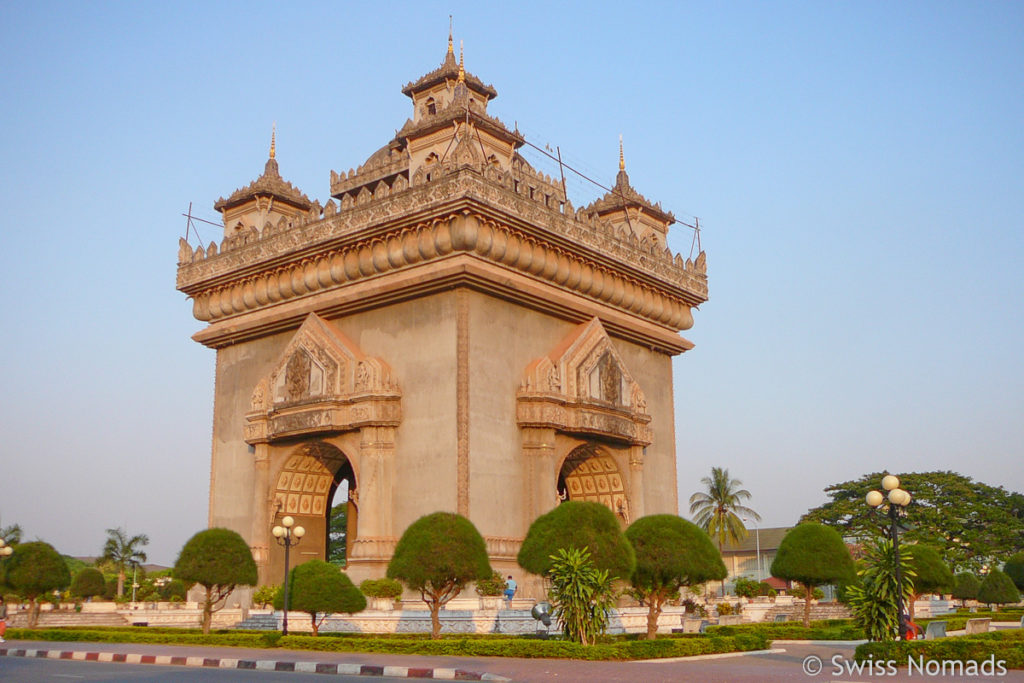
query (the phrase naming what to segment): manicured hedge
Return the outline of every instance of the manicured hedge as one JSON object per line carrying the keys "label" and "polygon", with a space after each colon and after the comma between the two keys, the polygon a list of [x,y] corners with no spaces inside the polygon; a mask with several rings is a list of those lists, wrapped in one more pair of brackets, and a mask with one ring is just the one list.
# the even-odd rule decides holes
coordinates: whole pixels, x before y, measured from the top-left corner
{"label": "manicured hedge", "polygon": [[212,633],[206,636],[201,633],[168,629],[138,629],[132,630],[112,629],[108,630],[90,629],[8,629],[6,639],[66,642],[148,643],[158,644],[202,645],[257,648],[274,647],[281,634],[277,632],[254,632]]}
{"label": "manicured hedge", "polygon": [[729,636],[745,634],[751,634],[760,636],[770,640],[837,640],[844,641],[865,639],[866,635],[862,629],[847,621],[836,625],[827,625],[823,622],[812,622],[810,628],[806,628],[799,622],[773,622],[746,624],[726,626],[708,626],[706,630],[709,636]]}
{"label": "manicured hedge", "polygon": [[280,646],[288,649],[345,652],[382,652],[398,654],[477,656],[595,660],[624,660],[649,659],[765,649],[768,641],[756,634],[728,637],[678,638],[662,638],[652,641],[642,640],[624,641],[584,646],[575,642],[518,638],[473,639],[448,637],[440,640],[378,639],[330,639],[307,636],[288,636],[281,639]]}
{"label": "manicured hedge", "polygon": [[996,661],[1004,660],[1006,669],[1024,669],[1024,630],[1011,629],[970,636],[951,637],[929,641],[897,641],[866,643],[856,647],[855,661],[878,660],[893,660],[897,666],[904,667],[908,665],[908,658],[941,661],[975,662],[979,664],[988,661],[994,656]]}
{"label": "manicured hedge", "polygon": [[499,634],[474,634],[444,637],[440,640],[431,640],[428,634],[334,634],[317,637],[302,635],[281,636],[279,632],[223,632],[204,635],[200,632],[169,628],[155,629],[99,627],[92,629],[8,629],[8,638],[60,642],[99,642],[204,645],[257,648],[283,647],[288,649],[342,652],[373,652],[402,654],[481,656],[599,660],[635,660],[766,649],[769,641],[760,634],[742,634],[731,636],[704,636],[693,634],[660,638],[654,641],[638,640],[633,636],[609,637],[597,645],[585,646],[572,642],[526,636],[507,636]]}

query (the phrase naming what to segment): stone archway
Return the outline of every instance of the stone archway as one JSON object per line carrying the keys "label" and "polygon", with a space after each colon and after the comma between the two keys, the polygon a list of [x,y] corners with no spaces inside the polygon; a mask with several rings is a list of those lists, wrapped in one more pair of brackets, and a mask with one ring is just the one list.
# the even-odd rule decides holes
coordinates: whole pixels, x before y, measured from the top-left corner
{"label": "stone archway", "polygon": [[574,449],[564,460],[558,475],[557,487],[559,500],[563,502],[567,500],[595,502],[605,505],[613,512],[624,526],[631,522],[629,500],[625,483],[615,459],[608,452],[593,444],[584,444]]}
{"label": "stone archway", "polygon": [[342,450],[327,442],[318,440],[300,444],[289,453],[277,474],[272,497],[270,516],[275,524],[284,516],[291,516],[306,529],[306,534],[297,548],[293,563],[297,564],[310,559],[327,559],[329,550],[330,514],[334,495],[339,486],[346,484],[348,488],[348,538],[354,539],[357,517],[358,488],[354,465]]}

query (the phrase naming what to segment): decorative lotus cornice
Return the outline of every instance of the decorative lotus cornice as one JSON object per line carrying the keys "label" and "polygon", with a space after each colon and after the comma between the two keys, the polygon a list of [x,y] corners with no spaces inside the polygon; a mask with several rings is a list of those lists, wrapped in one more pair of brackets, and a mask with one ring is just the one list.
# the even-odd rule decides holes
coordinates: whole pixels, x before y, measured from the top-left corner
{"label": "decorative lotus cornice", "polygon": [[266,163],[264,173],[250,184],[233,192],[227,199],[220,197],[214,205],[215,210],[222,212],[259,196],[270,196],[288,203],[304,211],[308,211],[313,205],[309,198],[289,182],[284,180],[280,175],[276,159],[270,158]]}

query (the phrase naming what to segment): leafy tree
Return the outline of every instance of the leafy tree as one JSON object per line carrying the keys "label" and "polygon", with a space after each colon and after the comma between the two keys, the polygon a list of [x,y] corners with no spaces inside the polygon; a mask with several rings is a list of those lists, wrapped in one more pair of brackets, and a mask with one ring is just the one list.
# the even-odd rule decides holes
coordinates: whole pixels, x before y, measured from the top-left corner
{"label": "leafy tree", "polygon": [[[991,564],[991,557],[1005,556],[1024,549],[1024,496],[978,482],[953,471],[899,474],[901,488],[910,492],[913,497],[908,510],[909,528],[900,535],[908,541],[930,545],[938,551],[946,563],[955,569],[977,571],[985,564]],[[807,512],[801,520],[819,522],[836,528],[843,536],[867,540],[881,536],[888,526],[888,519],[865,505],[864,498],[868,491],[878,488],[885,473],[873,472],[856,480],[837,483],[825,489],[832,501]]]}
{"label": "leafy tree", "polygon": [[63,559],[52,546],[44,542],[38,541],[14,546],[13,553],[4,561],[4,583],[20,596],[29,601],[29,628],[34,628],[38,619],[39,606],[37,599],[42,595],[54,590],[64,590],[71,582],[70,574]]}
{"label": "leafy tree", "polygon": [[[707,491],[694,493],[689,499],[690,511],[695,523],[717,541],[719,555],[727,539],[736,544],[749,534],[740,516],[748,517],[759,521],[762,517],[752,509],[743,505],[743,501],[749,500],[752,496],[748,490],[739,488],[743,483],[739,480],[730,478],[728,469],[713,467],[710,476],[701,479]],[[721,589],[724,596],[724,580]]]}
{"label": "leafy tree", "polygon": [[658,618],[666,601],[679,593],[681,587],[697,585],[712,579],[724,579],[727,573],[726,567],[707,534],[694,524],[675,515],[662,514],[642,517],[629,526],[624,534],[636,553],[636,567],[629,578],[635,594],[649,609],[647,624],[647,639],[656,639]]}
{"label": "leafy tree", "polygon": [[914,588],[914,593],[908,605],[910,618],[912,621],[915,615],[914,602],[923,595],[935,593],[943,593],[952,591],[955,581],[953,574],[934,548],[921,544],[915,544],[908,547],[911,558],[911,565],[916,576],[913,582]]}
{"label": "leafy tree", "polygon": [[[860,583],[852,583],[846,586],[847,602],[853,613],[855,622],[861,627],[871,641],[887,641],[897,639],[899,627],[897,597],[899,589],[895,571],[896,556],[892,542],[887,537],[867,545],[866,552],[859,575]],[[902,598],[905,604],[912,599],[914,574],[909,549],[902,545],[899,554],[903,583]]]}
{"label": "leafy tree", "polygon": [[1019,591],[1024,591],[1024,552],[1019,552],[1012,556],[1005,564],[1002,571],[1009,576]]}
{"label": "leafy tree", "polygon": [[157,594],[162,601],[184,601],[187,594],[187,587],[185,583],[179,579],[174,579],[165,583],[157,589]]}
{"label": "leafy tree", "polygon": [[264,608],[269,605],[276,605],[280,595],[280,600],[283,608],[283,590],[281,585],[269,584],[260,587],[255,590],[253,594],[253,603]]}
{"label": "leafy tree", "polygon": [[855,573],[853,562],[849,551],[838,532],[821,524],[803,523],[789,530],[782,539],[771,567],[771,575],[802,583],[806,590],[803,626],[810,627],[810,606],[813,595],[813,588],[817,586],[852,579]]}
{"label": "leafy tree", "polygon": [[961,606],[965,606],[966,600],[977,598],[981,583],[977,576],[969,572],[964,572],[956,575],[952,594],[955,599],[961,600]]}
{"label": "leafy tree", "polygon": [[616,517],[607,506],[594,502],[566,501],[535,520],[529,528],[517,557],[518,564],[530,573],[541,575],[547,574],[553,563],[552,556],[560,549],[576,548],[587,549],[596,568],[609,571],[611,578],[629,578],[635,566],[634,551],[623,533]]}
{"label": "leafy tree", "polygon": [[129,537],[124,529],[118,528],[105,530],[108,535],[101,554],[101,559],[109,562],[116,568],[118,580],[117,589],[117,597],[124,596],[124,585],[127,567],[137,567],[147,560],[146,553],[140,549],[149,543],[148,535],[142,534]]}
{"label": "leafy tree", "polygon": [[200,584],[205,590],[202,620],[203,634],[209,634],[213,613],[223,607],[227,597],[238,585],[255,585],[257,581],[257,568],[248,545],[237,532],[223,528],[211,528],[197,533],[184,545],[175,564],[172,576],[190,584]]}
{"label": "leafy tree", "polygon": [[345,567],[347,563],[346,555],[347,549],[347,513],[348,501],[333,506],[329,520],[328,543],[328,561],[339,567]]}
{"label": "leafy tree", "polygon": [[978,592],[978,601],[987,604],[1001,604],[1015,603],[1020,600],[1020,594],[1013,582],[1008,575],[997,569],[992,569],[982,582]]}
{"label": "leafy tree", "polygon": [[468,519],[454,513],[436,512],[420,518],[407,528],[400,539],[387,569],[387,577],[404,582],[410,589],[418,591],[430,610],[432,626],[432,639],[440,638],[439,611],[448,601],[457,596],[468,583],[489,577],[492,573],[484,540],[475,527]]}
{"label": "leafy tree", "polygon": [[567,638],[585,645],[591,644],[607,630],[609,610],[614,606],[615,596],[613,580],[607,569],[598,569],[591,560],[589,552],[585,549],[571,547],[557,549],[548,573],[551,583],[549,595],[554,615]]}
{"label": "leafy tree", "polygon": [[760,584],[756,580],[743,577],[739,577],[734,584],[733,591],[737,596],[749,599],[760,595]]}
{"label": "leafy tree", "polygon": [[105,589],[105,583],[103,575],[98,569],[91,567],[83,567],[75,576],[71,583],[70,590],[73,595],[85,598],[90,598],[98,595],[102,595]]}
{"label": "leafy tree", "polygon": [[[321,560],[310,560],[291,570],[289,574],[289,608],[298,611],[307,612],[310,616],[314,636],[318,636],[319,628],[328,615],[334,613],[354,613],[365,609],[367,602],[365,597],[346,575],[335,565]],[[274,598],[274,608],[283,609],[283,591],[279,591]]]}

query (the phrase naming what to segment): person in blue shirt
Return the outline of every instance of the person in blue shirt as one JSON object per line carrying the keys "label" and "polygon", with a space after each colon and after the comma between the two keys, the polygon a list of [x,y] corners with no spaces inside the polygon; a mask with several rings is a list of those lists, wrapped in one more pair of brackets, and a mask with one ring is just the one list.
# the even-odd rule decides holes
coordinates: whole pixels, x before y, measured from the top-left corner
{"label": "person in blue shirt", "polygon": [[510,605],[513,598],[517,589],[517,584],[512,575],[508,575],[506,582],[506,587],[504,593],[506,599]]}

